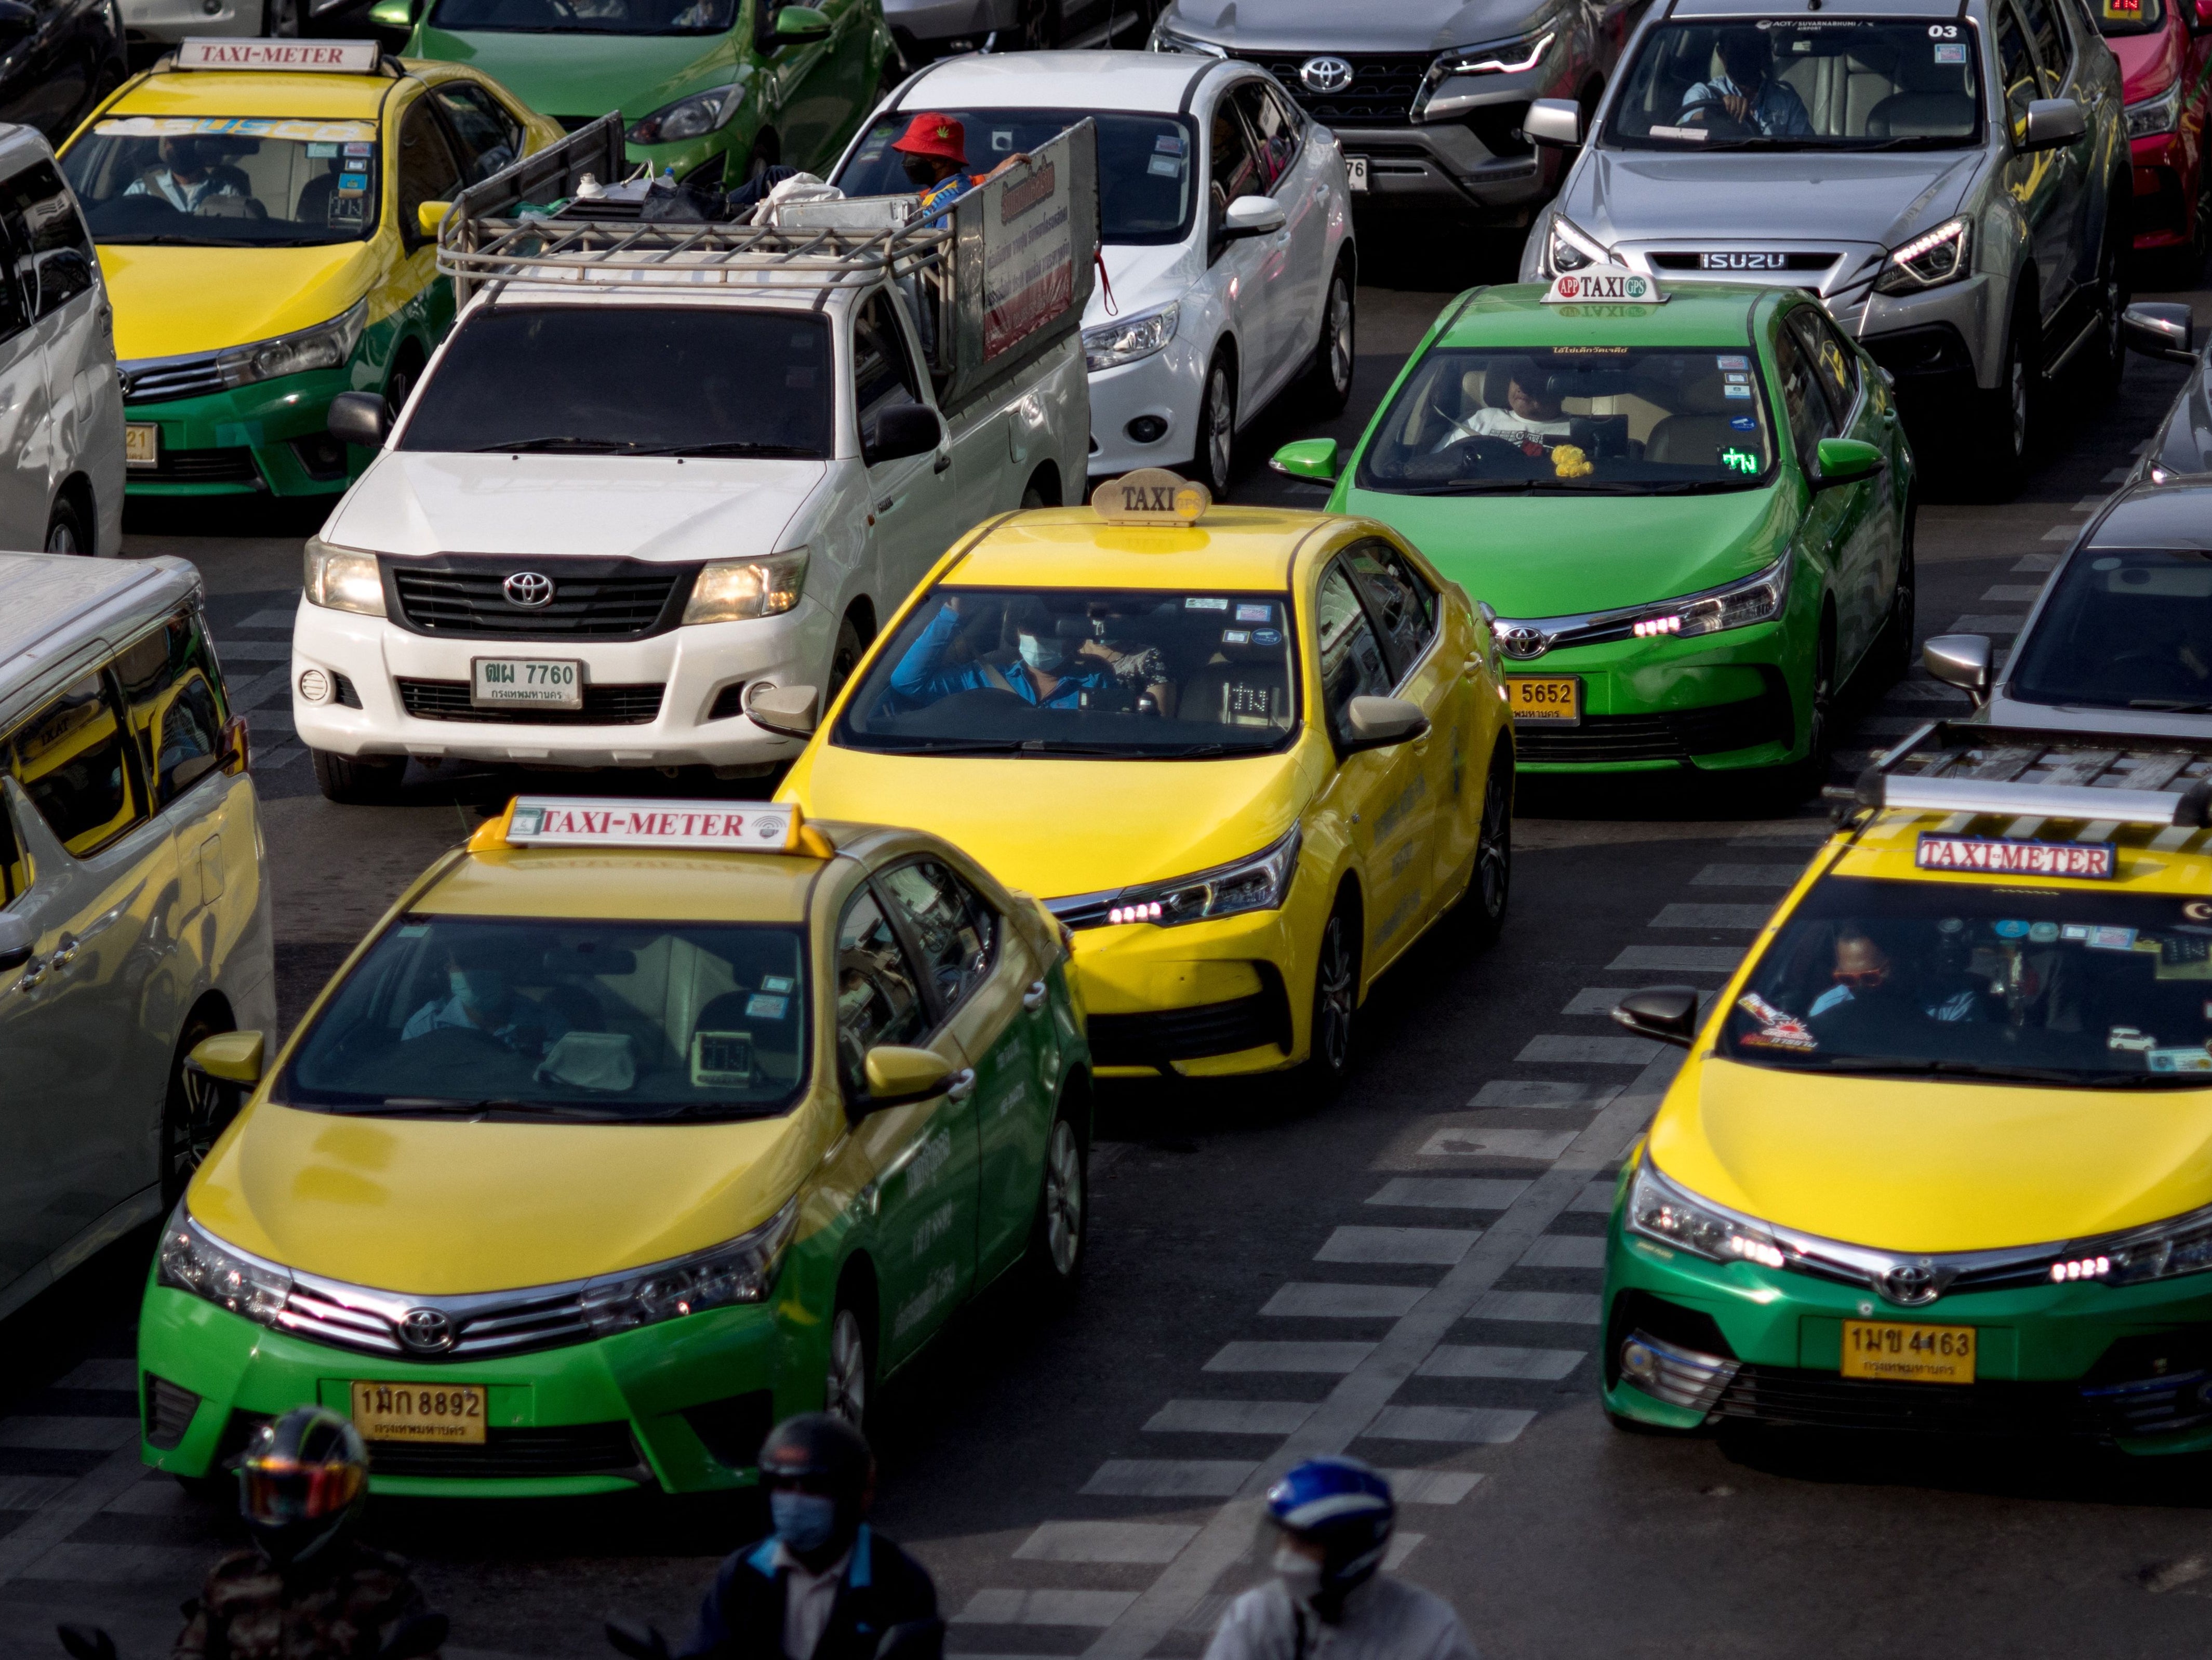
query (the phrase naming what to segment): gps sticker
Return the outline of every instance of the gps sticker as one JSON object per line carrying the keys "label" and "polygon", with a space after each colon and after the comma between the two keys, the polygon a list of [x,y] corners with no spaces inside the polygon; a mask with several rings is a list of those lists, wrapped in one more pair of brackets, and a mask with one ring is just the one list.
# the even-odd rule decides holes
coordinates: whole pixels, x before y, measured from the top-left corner
{"label": "gps sticker", "polygon": [[1221,638],[1224,644],[1243,645],[1251,643],[1251,630],[1231,629],[1223,630]]}
{"label": "gps sticker", "polygon": [[1185,609],[1189,610],[1227,611],[1231,602],[1225,598],[1211,598],[1188,597],[1184,601]]}
{"label": "gps sticker", "polygon": [[1240,603],[1235,608],[1235,617],[1237,622],[1266,623],[1272,619],[1272,606],[1267,604]]}
{"label": "gps sticker", "polygon": [[1757,429],[1758,423],[1755,417],[1742,416],[1730,418],[1729,423],[1732,429],[1740,431],[1753,431]]}
{"label": "gps sticker", "polygon": [[1748,357],[1741,356],[1718,356],[1716,360],[1717,367],[1723,371],[1731,370],[1747,371],[1750,367]]}

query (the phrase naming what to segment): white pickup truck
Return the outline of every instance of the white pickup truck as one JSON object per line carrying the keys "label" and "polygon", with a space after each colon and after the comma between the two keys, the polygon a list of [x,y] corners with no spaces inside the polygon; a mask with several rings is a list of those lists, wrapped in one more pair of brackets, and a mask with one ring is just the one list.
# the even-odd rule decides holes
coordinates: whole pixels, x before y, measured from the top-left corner
{"label": "white pickup truck", "polygon": [[471,189],[445,216],[439,258],[459,291],[460,318],[391,429],[375,399],[338,399],[332,431],[382,449],[308,545],[291,664],[295,721],[326,796],[357,803],[394,799],[409,758],[583,767],[708,766],[726,778],[769,772],[802,747],[747,714],[770,690],[781,707],[840,685],[879,624],[960,533],[992,514],[1080,496],[1091,432],[1079,320],[1092,283],[1097,215],[1095,135],[1085,125],[961,199],[947,222],[908,222],[912,202],[793,203],[763,227],[659,216],[632,191],[599,194],[586,175],[620,176],[620,132],[610,118]]}

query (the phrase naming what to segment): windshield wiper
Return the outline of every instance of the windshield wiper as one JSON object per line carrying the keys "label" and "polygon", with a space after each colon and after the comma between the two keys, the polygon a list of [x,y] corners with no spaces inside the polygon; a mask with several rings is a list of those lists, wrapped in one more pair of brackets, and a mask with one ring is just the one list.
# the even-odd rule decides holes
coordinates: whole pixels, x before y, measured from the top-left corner
{"label": "windshield wiper", "polygon": [[807,447],[740,440],[729,440],[693,444],[639,447],[632,452],[639,455],[688,457],[754,456],[778,459],[820,459],[817,451]]}
{"label": "windshield wiper", "polygon": [[2212,702],[2148,698],[2136,698],[2129,700],[2128,708],[2152,711],[2185,713],[2201,713],[2212,711]]}
{"label": "windshield wiper", "polygon": [[[2158,1088],[2176,1086],[2212,1088],[2212,1077],[2194,1084],[2181,1081],[2195,1074],[2087,1073],[2063,1068],[1948,1060],[1885,1060],[1843,1056],[1829,1057],[1810,1056],[1783,1063],[1793,1069],[1866,1076],[1944,1076],[1998,1081],[2046,1084],[2078,1088]],[[1763,1064],[1763,1055],[1751,1064]]]}
{"label": "windshield wiper", "polygon": [[509,1098],[460,1098],[428,1096],[386,1097],[378,1106],[355,1108],[354,1111],[386,1116],[474,1116],[491,1111],[512,1112],[544,1116],[595,1116],[593,1110],[572,1108],[551,1102],[528,1102]]}
{"label": "windshield wiper", "polygon": [[1521,480],[1465,480],[1398,492],[1422,496],[1446,496],[1518,493],[1553,493],[1561,495],[1620,496],[1699,494],[1735,490],[1750,487],[1754,480],[1656,481],[1600,481],[1595,483],[1548,478]]}
{"label": "windshield wiper", "polygon": [[550,435],[507,441],[474,447],[470,453],[526,452],[633,453],[638,447],[635,441],[617,441],[557,435]]}

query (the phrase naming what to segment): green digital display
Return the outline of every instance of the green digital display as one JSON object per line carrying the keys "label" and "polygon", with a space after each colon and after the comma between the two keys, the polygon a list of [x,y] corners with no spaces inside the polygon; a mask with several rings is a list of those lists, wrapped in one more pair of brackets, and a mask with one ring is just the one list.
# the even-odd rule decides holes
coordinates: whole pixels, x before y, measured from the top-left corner
{"label": "green digital display", "polygon": [[1737,447],[1729,447],[1720,452],[1720,459],[1725,465],[1741,473],[1755,475],[1761,470],[1759,458],[1753,453]]}

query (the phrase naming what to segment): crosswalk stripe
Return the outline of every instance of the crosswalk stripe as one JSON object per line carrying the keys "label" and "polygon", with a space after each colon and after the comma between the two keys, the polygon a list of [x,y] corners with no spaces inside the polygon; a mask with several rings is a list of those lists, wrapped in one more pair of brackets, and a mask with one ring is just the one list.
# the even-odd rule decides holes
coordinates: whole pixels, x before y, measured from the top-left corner
{"label": "crosswalk stripe", "polygon": [[970,1624],[1104,1627],[1111,1625],[1136,1599],[1139,1593],[1133,1591],[1042,1588],[1027,1590],[988,1589],[978,1590],[961,1611],[952,1615],[950,1624]]}
{"label": "crosswalk stripe", "polygon": [[16,1578],[21,1581],[87,1582],[104,1584],[199,1584],[210,1562],[210,1553],[204,1548],[89,1542],[58,1542],[37,1558]]}
{"label": "crosswalk stripe", "polygon": [[1608,1015],[1613,1006],[1633,988],[1592,987],[1580,989],[1560,1012],[1568,1015]]}
{"label": "crosswalk stripe", "polygon": [[1525,1192],[1529,1183],[1522,1180],[1450,1177],[1400,1177],[1392,1178],[1364,1201],[1371,1206],[1449,1209],[1502,1210]]}
{"label": "crosswalk stripe", "polygon": [[1602,1237],[1574,1235],[1544,1235],[1536,1239],[1519,1259],[1519,1266],[1533,1268],[1601,1268],[1604,1265],[1605,1240]]}
{"label": "crosswalk stripe", "polygon": [[1637,970],[1668,972],[1732,972],[1742,958],[1743,950],[1732,946],[1633,946],[1624,948],[1607,967],[1612,970]]}
{"label": "crosswalk stripe", "polygon": [[1169,1433],[1289,1435],[1303,1426],[1315,1410],[1315,1404],[1290,1402],[1200,1399],[1170,1399],[1142,1427],[1146,1432]]}
{"label": "crosswalk stripe", "polygon": [[2033,603],[2042,593],[2042,584],[1999,584],[1989,587],[1980,598],[1984,603]]}
{"label": "crosswalk stripe", "polygon": [[2045,542],[2071,542],[2080,532],[2081,526],[2072,525],[2063,525],[2051,527],[2045,532],[2040,539]]}
{"label": "crosswalk stripe", "polygon": [[1016,1560],[1067,1562],[1158,1565],[1169,1562],[1198,1532],[1195,1524],[1103,1521],[1069,1521],[1042,1523],[1012,1554]]}
{"label": "crosswalk stripe", "polygon": [[137,1440],[138,1426],[136,1417],[54,1416],[23,1416],[0,1420],[0,1449],[50,1450],[106,1451]]}
{"label": "crosswalk stripe", "polygon": [[1568,1213],[1610,1214],[1615,1195],[1615,1183],[1613,1178],[1596,1178],[1587,1184],[1567,1207]]}
{"label": "crosswalk stripe", "polygon": [[1601,1320],[1601,1299],[1595,1293],[1524,1291],[1492,1291],[1478,1298],[1469,1310],[1467,1318],[1510,1323],[1597,1325]]}
{"label": "crosswalk stripe", "polygon": [[137,1371],[136,1360],[125,1358],[99,1357],[84,1359],[57,1382],[56,1387],[66,1389],[104,1389],[137,1393]]}
{"label": "crosswalk stripe", "polygon": [[2033,552],[2023,556],[2010,569],[2016,574],[2033,574],[2047,573],[2054,569],[2058,563],[2060,556],[2051,553]]}
{"label": "crosswalk stripe", "polygon": [[[290,629],[296,621],[296,612],[290,611],[271,609],[257,612],[234,626],[240,629]],[[227,649],[228,634],[219,649]]]}
{"label": "crosswalk stripe", "polygon": [[1369,1438],[1498,1444],[1512,1442],[1538,1414],[1531,1410],[1427,1405],[1401,1405],[1383,1408],[1364,1433]]}
{"label": "crosswalk stripe", "polygon": [[265,641],[247,639],[225,638],[219,642],[218,650],[223,660],[246,662],[271,662],[289,664],[293,651],[289,641]]}
{"label": "crosswalk stripe", "polygon": [[2026,621],[2025,614],[1990,614],[1976,613],[1961,616],[1954,620],[1948,632],[1959,633],[1975,633],[1996,635],[2017,635]]}
{"label": "crosswalk stripe", "polygon": [[37,1510],[71,1486],[71,1479],[65,1476],[25,1475],[0,1475],[0,1511],[26,1511]]}
{"label": "crosswalk stripe", "polygon": [[1650,927],[1698,929],[1754,929],[1763,927],[1774,910],[1772,905],[1700,903],[1668,903],[1646,925]]}
{"label": "crosswalk stripe", "polygon": [[1420,1286],[1316,1282],[1294,1282],[1282,1286],[1260,1310],[1261,1316],[1321,1318],[1398,1318],[1410,1310],[1427,1290]]}
{"label": "crosswalk stripe", "polygon": [[1832,832],[1825,819],[1772,821],[1750,825],[1735,833],[1729,839],[1736,844],[1771,845],[1816,845],[1826,840]]}
{"label": "crosswalk stripe", "polygon": [[1315,1261],[1378,1264],[1456,1265],[1480,1236],[1478,1230],[1340,1225],[1316,1254]]}
{"label": "crosswalk stripe", "polygon": [[1802,865],[1716,863],[1705,865],[1692,880],[1692,886],[1754,887],[1786,889],[1795,885],[1803,870]]}
{"label": "crosswalk stripe", "polygon": [[1410,1504],[1450,1505],[1461,1502],[1485,1478],[1481,1473],[1447,1470],[1409,1468],[1382,1468],[1378,1471],[1390,1482],[1395,1500],[1401,1505]]}
{"label": "crosswalk stripe", "polygon": [[1592,1064],[1643,1066],[1657,1054],[1661,1046],[1653,1040],[1626,1036],[1588,1037],[1546,1034],[1531,1037],[1515,1058],[1517,1063]]}
{"label": "crosswalk stripe", "polygon": [[134,1426],[131,1442],[110,1453],[96,1468],[72,1481],[0,1538],[0,1586],[20,1578],[27,1568],[52,1546],[63,1541],[145,1475]]}
{"label": "crosswalk stripe", "polygon": [[1230,1460],[1110,1460],[1104,1462],[1079,1491],[1083,1495],[1147,1498],[1231,1498],[1259,1467],[1256,1462]]}
{"label": "crosswalk stripe", "polygon": [[1530,1108],[1547,1109],[1583,1106],[1599,1110],[1619,1092],[1620,1085],[1603,1085],[1573,1080],[1517,1080],[1496,1079],[1485,1083],[1468,1104],[1473,1108]]}
{"label": "crosswalk stripe", "polygon": [[1459,1378],[1492,1378],[1555,1381],[1566,1377],[1585,1357],[1585,1351],[1496,1346],[1440,1345],[1417,1370],[1418,1376]]}
{"label": "crosswalk stripe", "polygon": [[1201,1369],[1211,1373],[1312,1373],[1341,1376],[1352,1371],[1375,1347],[1371,1341],[1229,1341]]}
{"label": "crosswalk stripe", "polygon": [[1893,684],[1883,695],[1885,701],[1939,705],[1963,708],[1971,701],[1966,693],[1940,683],[1931,681],[1904,680]]}
{"label": "crosswalk stripe", "polygon": [[1424,1157],[1470,1157],[1511,1159],[1547,1164],[1556,1159],[1576,1138],[1576,1131],[1547,1132],[1523,1129],[1450,1127],[1436,1131],[1418,1152]]}
{"label": "crosswalk stripe", "polygon": [[1425,1541],[1426,1535],[1417,1532],[1394,1531],[1388,1544],[1382,1566],[1385,1572],[1396,1572],[1418,1547]]}

